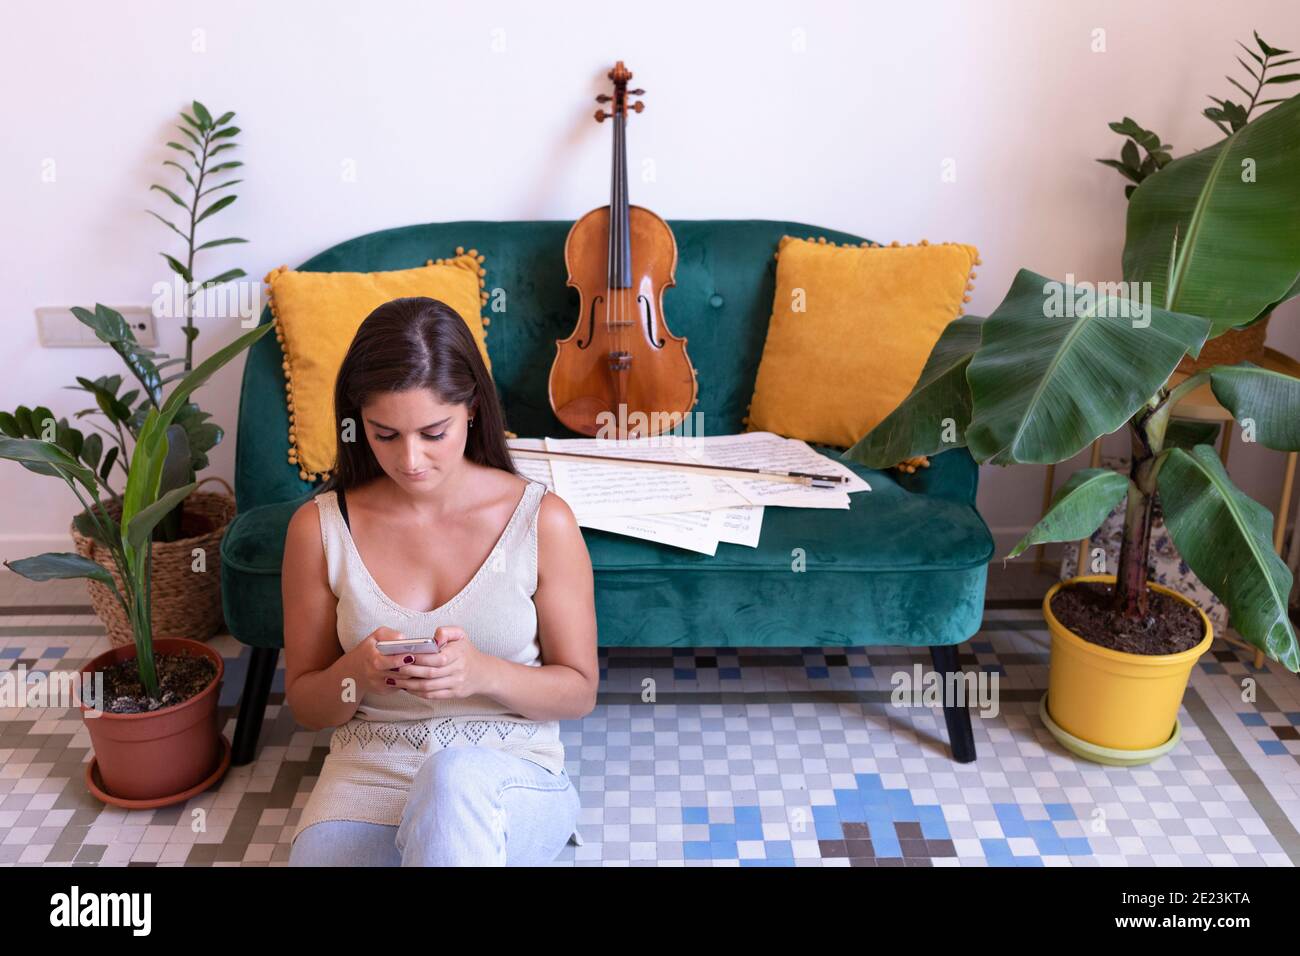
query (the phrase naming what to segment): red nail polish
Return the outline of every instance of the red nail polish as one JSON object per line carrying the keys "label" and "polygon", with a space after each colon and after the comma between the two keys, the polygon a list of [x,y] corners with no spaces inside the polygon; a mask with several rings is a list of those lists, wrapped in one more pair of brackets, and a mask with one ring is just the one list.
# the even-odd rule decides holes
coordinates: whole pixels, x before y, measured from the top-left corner
{"label": "red nail polish", "polygon": [[410,664],[414,662],[414,657],[409,655],[404,658],[404,663]]}
{"label": "red nail polish", "polygon": [[392,678],[386,678],[386,683],[389,685],[394,685],[395,687],[395,680]]}

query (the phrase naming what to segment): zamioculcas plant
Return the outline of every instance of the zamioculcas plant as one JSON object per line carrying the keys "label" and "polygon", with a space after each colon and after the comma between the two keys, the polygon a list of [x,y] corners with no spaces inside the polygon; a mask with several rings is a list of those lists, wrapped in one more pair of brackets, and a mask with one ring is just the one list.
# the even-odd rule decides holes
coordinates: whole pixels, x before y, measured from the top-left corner
{"label": "zamioculcas plant", "polygon": [[0,458],[18,461],[26,470],[62,479],[83,506],[109,548],[127,593],[120,593],[108,568],[75,553],[53,552],[4,563],[8,568],[33,580],[90,578],[110,587],[131,623],[141,681],[147,694],[156,700],[160,693],[153,654],[151,571],[152,528],[197,486],[193,481],[160,493],[164,468],[170,449],[169,437],[175,434],[173,422],[193,392],[232,359],[273,327],[268,323],[250,331],[213,354],[184,377],[160,407],[150,407],[138,434],[123,494],[121,518],[115,524],[101,500],[96,475],[56,442],[32,438],[0,438]]}
{"label": "zamioculcas plant", "polygon": [[[1253,91],[1231,76],[1224,77],[1248,98],[1244,105],[1231,100],[1208,97],[1217,105],[1205,108],[1202,114],[1227,136],[1235,133],[1249,122],[1253,112],[1261,107],[1285,102],[1285,98],[1264,98],[1265,86],[1284,85],[1300,80],[1300,73],[1278,74],[1269,75],[1269,71],[1300,62],[1300,57],[1278,59],[1292,52],[1275,48],[1264,42],[1256,31],[1254,37],[1259,49],[1258,53],[1238,41],[1243,50],[1254,62],[1254,66],[1237,56],[1237,61],[1251,78],[1246,82],[1254,85]],[[1162,143],[1160,136],[1127,116],[1121,121],[1108,124],[1111,130],[1125,137],[1120,159],[1102,158],[1096,161],[1119,171],[1132,184],[1125,186],[1125,195],[1128,199],[1142,181],[1172,161],[1172,146]]]}
{"label": "zamioculcas plant", "polygon": [[241,130],[229,124],[235,114],[229,111],[215,119],[204,105],[197,100],[192,103],[192,116],[182,110],[181,114],[184,124],[176,127],[193,146],[171,140],[165,145],[190,157],[190,168],[171,159],[163,162],[180,170],[191,190],[191,195],[185,200],[170,188],[155,183],[150,188],[164,194],[183,210],[183,229],[152,210],[146,210],[179,236],[185,243],[183,261],[167,253],[161,253],[171,269],[185,281],[186,291],[182,305],[186,343],[184,371],[192,369],[192,344],[200,332],[193,323],[193,298],[204,289],[245,276],[244,270],[235,268],[200,282],[194,279],[195,254],[201,250],[248,241],[241,238],[225,238],[210,240],[196,246],[197,225],[234,202],[238,196],[229,193],[209,202],[204,197],[239,183],[240,179],[217,181],[218,175],[243,166],[241,161],[225,160],[213,162],[219,154],[237,147],[233,139]]}

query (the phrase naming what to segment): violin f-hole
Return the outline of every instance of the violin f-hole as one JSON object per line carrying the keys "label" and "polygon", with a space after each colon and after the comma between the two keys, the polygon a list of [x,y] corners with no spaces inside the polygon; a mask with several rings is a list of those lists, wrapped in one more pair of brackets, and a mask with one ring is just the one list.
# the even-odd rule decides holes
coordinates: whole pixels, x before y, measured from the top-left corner
{"label": "violin f-hole", "polygon": [[653,327],[653,320],[650,301],[644,294],[638,295],[638,303],[640,303],[643,309],[645,317],[646,334],[647,340],[651,342],[653,346],[660,349],[664,347],[665,343],[662,338],[656,339]]}
{"label": "violin f-hole", "polygon": [[603,301],[604,296],[596,295],[593,298],[589,312],[589,323],[587,337],[585,342],[578,340],[576,344],[578,348],[585,349],[591,344],[594,335],[595,317],[595,313],[597,304]]}

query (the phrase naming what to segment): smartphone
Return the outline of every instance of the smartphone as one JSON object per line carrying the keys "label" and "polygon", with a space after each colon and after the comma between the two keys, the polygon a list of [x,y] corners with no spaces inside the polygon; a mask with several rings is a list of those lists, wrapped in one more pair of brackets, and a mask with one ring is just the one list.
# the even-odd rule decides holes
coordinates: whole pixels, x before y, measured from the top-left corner
{"label": "smartphone", "polygon": [[385,655],[405,654],[429,654],[438,652],[439,648],[436,641],[431,638],[418,639],[381,640],[376,642],[376,647]]}

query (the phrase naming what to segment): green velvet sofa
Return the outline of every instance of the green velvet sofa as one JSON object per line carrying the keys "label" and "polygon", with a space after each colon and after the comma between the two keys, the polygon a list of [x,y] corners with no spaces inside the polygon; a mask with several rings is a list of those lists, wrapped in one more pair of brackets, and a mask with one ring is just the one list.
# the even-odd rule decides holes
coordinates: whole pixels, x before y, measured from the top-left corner
{"label": "green velvet sofa", "polygon": [[[867,479],[873,491],[852,495],[850,510],[767,508],[757,549],[723,543],[713,557],[583,528],[594,569],[600,646],[778,647],[892,645],[928,646],[938,672],[957,670],[957,647],[980,627],[992,537],[974,506],[978,469],[964,448],[935,456],[930,467],[908,475],[848,465]],[[298,268],[310,271],[375,271],[408,268],[466,247],[485,255],[486,289],[505,289],[507,309],[490,315],[487,343],[509,430],[523,436],[570,436],[548,407],[547,381],[557,339],[569,336],[577,316],[577,291],[567,287],[563,248],[570,223],[562,221],[465,221],[408,226],[364,235],[327,249]],[[252,760],[283,639],[280,577],[284,536],[290,516],[315,490],[287,460],[288,421],[280,344],[268,334],[251,347],[244,370],[237,431],[236,474],[237,515],[221,542],[223,608],[231,634],[253,648],[239,709],[232,759],[238,765]],[[792,222],[757,220],[670,221],[678,246],[676,284],[664,293],[665,318],[674,333],[688,337],[688,352],[699,374],[699,405],[707,435],[742,432],[771,311],[777,243],[783,234],[857,243],[863,237]],[[953,705],[944,710],[953,758],[963,763],[976,759],[968,709]],[[795,548],[803,549],[806,571],[791,571]],[[814,446],[830,458],[841,450]]]}

